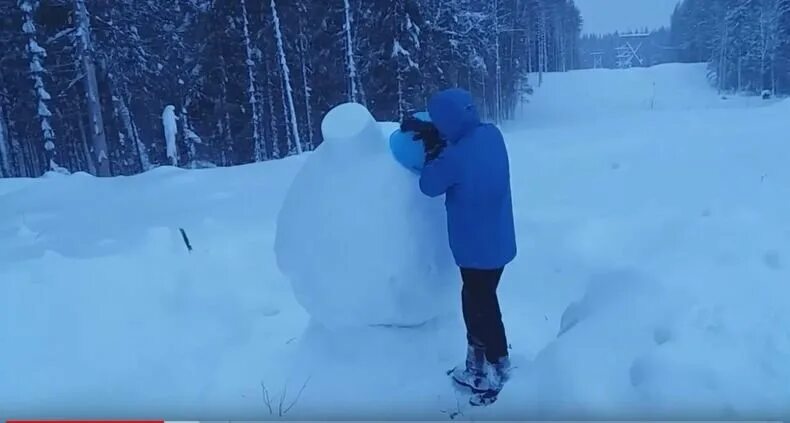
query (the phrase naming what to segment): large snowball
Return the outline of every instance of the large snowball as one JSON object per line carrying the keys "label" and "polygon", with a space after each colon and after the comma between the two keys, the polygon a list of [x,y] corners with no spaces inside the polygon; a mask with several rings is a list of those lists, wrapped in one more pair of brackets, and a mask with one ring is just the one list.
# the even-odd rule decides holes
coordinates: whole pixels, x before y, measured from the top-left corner
{"label": "large snowball", "polygon": [[275,250],[279,268],[290,279],[297,301],[319,322],[329,327],[380,325],[416,326],[457,307],[459,277],[448,247],[443,199],[430,199],[419,192],[418,177],[397,163],[391,155],[386,139],[393,125],[377,123],[365,107],[351,102],[337,107],[328,113],[322,124],[324,142],[309,155],[290,188],[278,218]]}

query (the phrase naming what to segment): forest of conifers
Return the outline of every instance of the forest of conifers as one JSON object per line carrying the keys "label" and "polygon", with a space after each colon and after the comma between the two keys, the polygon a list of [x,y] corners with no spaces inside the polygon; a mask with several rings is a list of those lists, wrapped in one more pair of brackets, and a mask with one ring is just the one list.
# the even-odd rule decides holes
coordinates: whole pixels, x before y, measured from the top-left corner
{"label": "forest of conifers", "polygon": [[[225,166],[280,158],[310,150],[320,143],[320,120],[331,107],[348,100],[364,103],[378,120],[397,120],[412,111],[421,110],[433,91],[456,86],[471,90],[488,120],[500,121],[511,117],[522,96],[531,90],[527,73],[559,71],[576,68],[576,44],[581,30],[581,17],[572,0],[171,0],[0,0],[0,176],[38,176],[48,171],[73,172],[82,171],[101,176],[135,174],[160,165],[191,167]],[[163,116],[175,122],[174,143],[168,144]]]}
{"label": "forest of conifers", "polygon": [[678,51],[678,60],[685,62],[708,62],[712,83],[723,92],[740,92],[782,94],[790,94],[790,0],[683,0],[672,15],[672,40]]}
{"label": "forest of conifers", "polygon": [[[431,94],[449,86],[471,90],[487,120],[498,122],[511,118],[544,73],[591,67],[589,51],[605,50],[605,66],[613,66],[617,34],[588,35],[582,40],[583,18],[572,0],[111,0],[0,0],[0,177],[39,176],[48,171],[71,172],[83,171],[100,176],[135,174],[164,164],[191,168],[227,166],[281,158],[311,150],[321,142],[320,123],[327,110],[345,101],[363,102],[378,120],[398,120],[413,111],[422,110]],[[790,0],[682,0],[673,13],[671,27],[654,31],[644,48],[645,66],[672,61],[708,62],[712,84],[724,92],[790,94]]]}

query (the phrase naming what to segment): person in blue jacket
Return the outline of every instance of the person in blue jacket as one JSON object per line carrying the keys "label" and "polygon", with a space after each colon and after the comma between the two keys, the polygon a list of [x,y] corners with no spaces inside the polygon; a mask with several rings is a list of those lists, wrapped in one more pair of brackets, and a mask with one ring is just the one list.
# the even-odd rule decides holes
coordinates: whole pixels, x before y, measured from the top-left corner
{"label": "person in blue jacket", "polygon": [[421,191],[430,198],[445,195],[446,212],[450,247],[462,277],[462,307],[467,333],[467,355],[465,366],[456,368],[452,376],[457,382],[477,390],[491,389],[507,380],[510,364],[507,341],[497,294],[497,288],[505,267],[516,257],[517,251],[512,204],[508,153],[501,131],[493,124],[482,123],[470,93],[461,89],[449,89],[437,93],[430,99],[428,107],[431,123],[422,123],[403,129],[417,132],[414,138],[421,139],[426,146],[426,156],[419,182]]}

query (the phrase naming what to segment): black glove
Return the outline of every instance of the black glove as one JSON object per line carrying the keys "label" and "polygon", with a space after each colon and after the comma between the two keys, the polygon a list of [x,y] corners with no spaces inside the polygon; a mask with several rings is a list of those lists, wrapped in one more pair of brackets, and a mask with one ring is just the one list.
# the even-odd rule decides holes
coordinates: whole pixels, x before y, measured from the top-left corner
{"label": "black glove", "polygon": [[446,145],[439,132],[433,123],[413,118],[409,118],[403,121],[400,128],[402,132],[414,132],[413,140],[418,141],[422,141],[424,146],[425,154],[425,162],[426,164],[439,156],[444,149]]}

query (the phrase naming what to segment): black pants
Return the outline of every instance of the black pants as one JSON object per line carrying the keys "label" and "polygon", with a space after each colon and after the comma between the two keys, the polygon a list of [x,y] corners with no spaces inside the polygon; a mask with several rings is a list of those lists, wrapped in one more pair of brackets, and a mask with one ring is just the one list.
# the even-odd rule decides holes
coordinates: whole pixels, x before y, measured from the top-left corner
{"label": "black pants", "polygon": [[460,268],[463,281],[462,296],[463,315],[467,330],[467,339],[470,345],[484,346],[487,361],[495,362],[500,358],[508,355],[506,335],[496,291],[504,269],[486,270]]}

